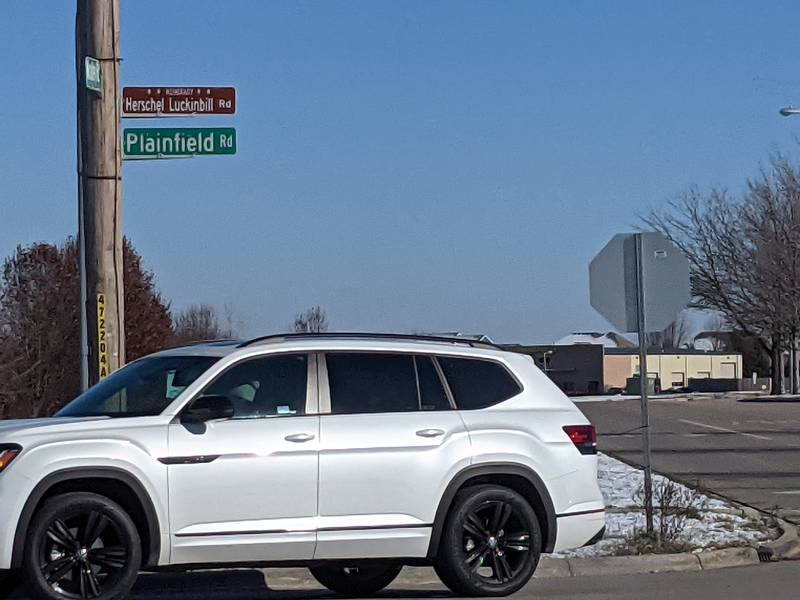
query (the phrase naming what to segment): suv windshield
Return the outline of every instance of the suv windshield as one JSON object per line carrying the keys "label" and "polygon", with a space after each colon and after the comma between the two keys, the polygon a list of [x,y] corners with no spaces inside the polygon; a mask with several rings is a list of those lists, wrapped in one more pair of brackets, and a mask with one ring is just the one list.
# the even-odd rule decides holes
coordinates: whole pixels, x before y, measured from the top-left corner
{"label": "suv windshield", "polygon": [[74,417],[93,416],[126,417],[158,415],[187,387],[212,365],[217,361],[218,357],[200,356],[168,356],[141,359],[114,373],[76,398],[59,411],[56,416]]}

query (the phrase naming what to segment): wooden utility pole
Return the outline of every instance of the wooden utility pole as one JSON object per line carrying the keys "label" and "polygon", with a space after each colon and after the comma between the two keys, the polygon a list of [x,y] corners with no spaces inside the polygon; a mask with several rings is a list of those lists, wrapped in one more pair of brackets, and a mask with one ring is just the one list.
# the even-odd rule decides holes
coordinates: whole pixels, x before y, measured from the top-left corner
{"label": "wooden utility pole", "polygon": [[[119,55],[120,15],[119,0],[77,0],[76,27],[76,58],[78,114],[78,162],[80,221],[79,241],[83,258],[82,275],[86,279],[84,296],[86,344],[82,352],[88,354],[88,384],[92,385],[125,363],[124,314],[121,161],[119,79],[120,63]],[[97,59],[100,73],[99,91],[90,89],[92,76],[87,77],[86,57]]]}

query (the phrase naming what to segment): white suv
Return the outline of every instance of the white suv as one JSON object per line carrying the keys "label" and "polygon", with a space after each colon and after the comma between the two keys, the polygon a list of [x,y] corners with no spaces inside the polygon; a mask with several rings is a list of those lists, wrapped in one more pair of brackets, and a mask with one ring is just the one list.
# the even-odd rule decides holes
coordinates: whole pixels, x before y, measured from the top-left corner
{"label": "white suv", "polygon": [[525,355],[508,352],[490,344],[454,339],[368,334],[288,334],[243,342],[223,341],[169,350],[135,361],[72,401],[53,418],[0,422],[0,574],[7,590],[23,579],[34,598],[123,598],[141,569],[305,565],[322,584],[345,595],[371,594],[390,584],[403,565],[433,565],[444,583],[459,595],[508,595],[527,583],[541,554],[592,543],[603,535],[605,506],[597,484],[595,431],[583,415]]}

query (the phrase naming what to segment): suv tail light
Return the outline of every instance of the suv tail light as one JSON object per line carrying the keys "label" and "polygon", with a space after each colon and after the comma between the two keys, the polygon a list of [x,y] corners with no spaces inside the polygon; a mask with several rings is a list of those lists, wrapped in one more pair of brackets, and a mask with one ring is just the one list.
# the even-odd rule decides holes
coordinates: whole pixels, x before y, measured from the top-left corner
{"label": "suv tail light", "polygon": [[564,426],[563,429],[580,453],[586,455],[597,454],[597,439],[595,427],[591,425],[571,425],[569,426]]}

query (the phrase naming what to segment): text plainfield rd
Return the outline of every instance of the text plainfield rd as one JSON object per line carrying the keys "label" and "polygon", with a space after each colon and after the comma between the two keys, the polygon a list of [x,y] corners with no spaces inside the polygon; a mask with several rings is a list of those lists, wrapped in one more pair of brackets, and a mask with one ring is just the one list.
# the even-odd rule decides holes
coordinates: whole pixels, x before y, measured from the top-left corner
{"label": "text plainfield rd", "polygon": [[236,153],[236,130],[232,128],[126,128],[123,133],[123,151],[125,159],[173,158],[206,155],[230,155]]}

